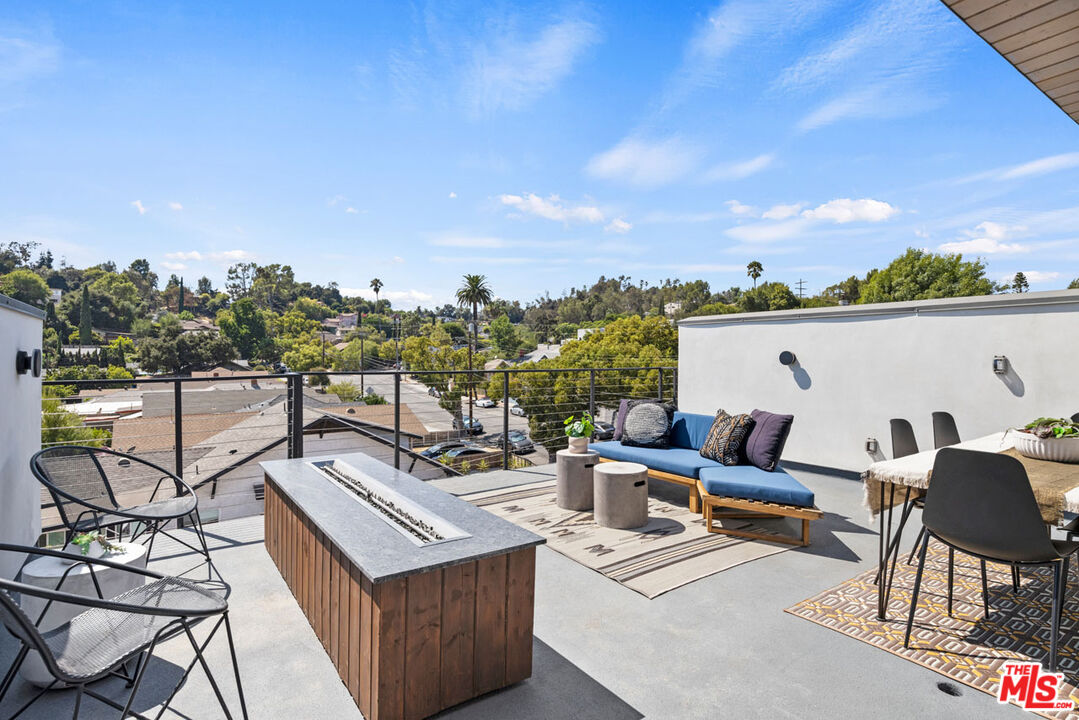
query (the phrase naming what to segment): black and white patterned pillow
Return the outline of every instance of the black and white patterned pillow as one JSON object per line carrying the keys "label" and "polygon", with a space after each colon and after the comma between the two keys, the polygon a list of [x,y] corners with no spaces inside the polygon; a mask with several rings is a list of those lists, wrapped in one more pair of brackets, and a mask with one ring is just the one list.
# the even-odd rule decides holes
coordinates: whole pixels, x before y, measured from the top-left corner
{"label": "black and white patterned pillow", "polygon": [[702,457],[717,461],[727,466],[737,465],[739,461],[739,450],[743,445],[751,430],[754,422],[751,416],[747,414],[730,415],[720,408],[717,412],[706,439],[699,452]]}
{"label": "black and white patterned pillow", "polygon": [[669,437],[671,425],[672,410],[669,406],[655,402],[636,405],[631,408],[626,415],[621,443],[628,446],[659,448],[669,448]]}

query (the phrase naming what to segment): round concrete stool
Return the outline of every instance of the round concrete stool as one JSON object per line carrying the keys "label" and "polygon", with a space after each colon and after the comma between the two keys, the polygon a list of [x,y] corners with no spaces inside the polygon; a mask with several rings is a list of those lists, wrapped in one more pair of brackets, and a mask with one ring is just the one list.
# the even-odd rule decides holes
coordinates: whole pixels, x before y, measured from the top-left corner
{"label": "round concrete stool", "polygon": [[556,502],[559,508],[574,510],[591,510],[593,506],[593,468],[598,462],[599,454],[593,450],[582,453],[574,453],[567,450],[559,450],[556,454]]}
{"label": "round concrete stool", "polygon": [[606,527],[625,529],[640,527],[648,523],[648,498],[647,467],[641,464],[628,462],[610,462],[599,464],[594,470],[594,513],[597,524]]}

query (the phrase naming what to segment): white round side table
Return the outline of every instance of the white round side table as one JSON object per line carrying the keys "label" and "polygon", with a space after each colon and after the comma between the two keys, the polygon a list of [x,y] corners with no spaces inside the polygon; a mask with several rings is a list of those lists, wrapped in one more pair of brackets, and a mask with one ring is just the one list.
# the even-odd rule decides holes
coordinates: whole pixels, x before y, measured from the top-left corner
{"label": "white round side table", "polygon": [[[22,571],[21,582],[47,589],[58,589],[63,592],[97,598],[97,592],[89,567],[84,564],[71,565],[56,557],[42,556],[26,565]],[[93,569],[105,600],[145,584],[147,577],[104,566],[96,565]],[[88,608],[64,603],[53,603],[38,627],[43,634],[66,623]],[[42,688],[54,680],[36,651],[30,651],[20,670],[20,675],[27,681]],[[136,543],[120,543],[123,551],[110,554],[102,559],[142,569],[146,568],[146,546]],[[32,622],[37,621],[48,600],[23,594],[20,606]],[[70,572],[60,585],[61,579],[69,569]]]}

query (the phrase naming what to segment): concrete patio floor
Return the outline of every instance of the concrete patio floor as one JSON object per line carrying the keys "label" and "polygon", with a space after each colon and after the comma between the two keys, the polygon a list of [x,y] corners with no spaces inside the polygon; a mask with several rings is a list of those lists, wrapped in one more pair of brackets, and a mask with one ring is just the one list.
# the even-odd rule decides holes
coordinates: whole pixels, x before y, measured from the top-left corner
{"label": "concrete patio floor", "polygon": [[[792,472],[815,492],[825,516],[813,526],[813,545],[753,561],[690,584],[650,600],[542,546],[538,552],[534,664],[532,679],[444,712],[442,718],[558,718],[622,720],[641,718],[834,718],[875,717],[1020,718],[1024,712],[965,686],[956,698],[936,688],[945,677],[860,642],[783,612],[786,608],[875,564],[878,538],[861,505],[861,484],[848,478],[798,471]],[[233,587],[232,613],[250,718],[343,720],[362,717],[262,545],[262,516],[209,525],[216,565]],[[177,638],[164,645],[136,702],[136,710],[153,714],[191,658],[190,647]],[[445,490],[458,493],[531,482],[550,476],[552,467],[518,471],[501,471],[433,482]],[[223,718],[204,675],[196,671],[174,701],[175,712],[164,717]],[[47,719],[71,717],[72,692],[58,691],[36,704],[24,717]],[[233,707],[237,709],[226,644],[215,639],[207,655]],[[20,680],[0,709],[0,717],[8,717],[31,692]],[[82,718],[115,718],[119,713],[90,700],[84,703]],[[0,642],[0,669],[8,666],[16,643],[5,633]],[[660,483],[652,490],[673,500],[684,500],[684,494]],[[190,558],[176,557],[153,564],[158,570],[190,562]],[[119,681],[108,681],[103,692],[119,697],[124,691]]]}

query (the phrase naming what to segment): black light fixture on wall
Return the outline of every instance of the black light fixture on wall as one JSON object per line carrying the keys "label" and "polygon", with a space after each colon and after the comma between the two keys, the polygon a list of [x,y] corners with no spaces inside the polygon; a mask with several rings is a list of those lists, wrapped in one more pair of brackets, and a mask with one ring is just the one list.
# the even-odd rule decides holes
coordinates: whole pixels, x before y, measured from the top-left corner
{"label": "black light fixture on wall", "polygon": [[779,361],[782,365],[786,366],[790,366],[797,362],[797,358],[793,352],[785,350],[780,353],[779,357]]}
{"label": "black light fixture on wall", "polygon": [[32,351],[17,350],[16,363],[16,372],[19,374],[31,373],[34,377],[40,377],[42,366],[42,354],[40,349],[36,349]]}
{"label": "black light fixture on wall", "polygon": [[994,356],[992,366],[994,374],[1002,375],[1007,374],[1009,367],[1009,361],[1007,357],[1002,355]]}

